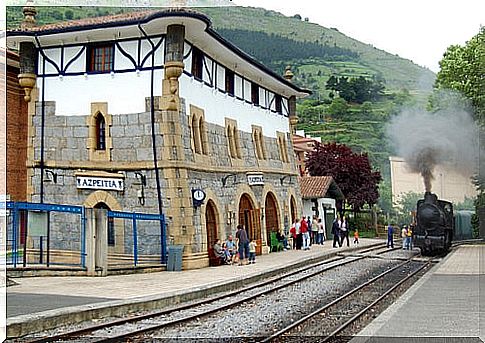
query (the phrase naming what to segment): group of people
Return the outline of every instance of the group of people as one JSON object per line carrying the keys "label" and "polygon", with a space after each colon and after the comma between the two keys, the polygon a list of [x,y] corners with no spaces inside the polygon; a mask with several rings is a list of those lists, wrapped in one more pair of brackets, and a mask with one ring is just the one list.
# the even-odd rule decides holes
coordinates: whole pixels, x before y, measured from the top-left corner
{"label": "group of people", "polygon": [[[401,231],[402,245],[402,249],[407,250],[412,250],[412,241],[413,229],[413,225],[404,225]],[[391,224],[389,224],[387,230],[387,237],[388,235],[387,243],[387,247],[394,248],[394,243],[393,239],[394,233],[394,226]]]}
{"label": "group of people", "polygon": [[242,225],[237,225],[236,239],[234,240],[232,235],[229,235],[226,241],[221,244],[221,240],[217,238],[213,247],[214,255],[220,260],[221,264],[237,264],[239,265],[252,264],[256,263],[256,248],[257,244],[254,239],[250,240],[246,231]]}
{"label": "group of people", "polygon": [[[349,241],[349,235],[350,229],[349,224],[345,216],[346,215],[338,215],[335,219],[332,225],[333,243],[333,247],[337,249],[337,245],[342,248],[344,241],[345,239],[348,247],[350,246]],[[353,244],[359,244],[359,233],[356,228],[354,231],[354,239]]]}
{"label": "group of people", "polygon": [[311,220],[309,215],[306,219],[304,216],[299,220],[295,220],[292,224],[289,233],[292,240],[292,249],[298,249],[309,250],[312,244],[318,244],[323,245],[325,240],[325,223],[321,219],[316,216],[313,216],[313,220]]}

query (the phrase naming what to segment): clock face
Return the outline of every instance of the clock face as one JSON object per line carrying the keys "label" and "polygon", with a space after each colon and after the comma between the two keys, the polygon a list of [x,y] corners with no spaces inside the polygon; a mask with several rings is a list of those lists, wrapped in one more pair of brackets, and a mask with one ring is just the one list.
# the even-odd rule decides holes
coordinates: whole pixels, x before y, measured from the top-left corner
{"label": "clock face", "polygon": [[202,201],[205,197],[205,193],[200,189],[198,189],[194,191],[193,196],[195,200],[200,201]]}

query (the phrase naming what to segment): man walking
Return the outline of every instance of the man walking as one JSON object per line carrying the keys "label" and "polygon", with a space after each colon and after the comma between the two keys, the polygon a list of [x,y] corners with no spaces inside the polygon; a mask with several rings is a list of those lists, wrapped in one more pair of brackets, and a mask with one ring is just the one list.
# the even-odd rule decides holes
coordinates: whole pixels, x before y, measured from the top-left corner
{"label": "man walking", "polygon": [[340,234],[340,230],[338,216],[334,221],[332,226],[333,242],[333,247],[336,248],[337,248],[337,242],[340,248],[341,247]]}
{"label": "man walking", "polygon": [[239,261],[239,265],[241,265],[248,264],[249,252],[249,241],[247,233],[243,226],[244,225],[239,224],[237,227],[236,237],[238,244],[239,256],[240,260]]}
{"label": "man walking", "polygon": [[307,220],[306,220],[304,216],[303,216],[301,221],[300,224],[300,229],[302,237],[302,249],[305,250],[309,250],[310,238]]}
{"label": "man walking", "polygon": [[387,230],[387,248],[390,248],[388,247],[394,248],[393,237],[394,229],[392,225],[390,224],[389,223]]}

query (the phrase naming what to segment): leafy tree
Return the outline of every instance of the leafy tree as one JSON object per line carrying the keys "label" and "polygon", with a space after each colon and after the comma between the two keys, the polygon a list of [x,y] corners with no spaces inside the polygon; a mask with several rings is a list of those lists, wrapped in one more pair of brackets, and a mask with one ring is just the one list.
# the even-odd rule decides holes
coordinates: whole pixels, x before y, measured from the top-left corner
{"label": "leafy tree", "polygon": [[328,108],[327,111],[331,116],[337,118],[341,118],[348,114],[349,112],[349,106],[346,100],[342,98],[339,97],[334,99]]}
{"label": "leafy tree", "polygon": [[483,124],[485,124],[485,87],[483,77],[485,70],[485,27],[481,27],[479,33],[467,42],[465,46],[454,45],[449,47],[445,53],[443,59],[439,62],[440,66],[440,70],[437,75],[435,87],[439,89],[450,89],[458,91],[471,101],[475,109],[476,118]]}
{"label": "leafy tree", "polygon": [[314,151],[308,156],[306,163],[307,169],[312,176],[332,176],[342,191],[345,197],[345,202],[355,211],[362,209],[365,204],[371,206],[375,204],[379,198],[378,185],[382,178],[380,172],[372,170],[367,154],[359,154],[355,153],[347,146],[343,144],[331,143],[325,144],[317,144]]}
{"label": "leafy tree", "polygon": [[74,15],[73,11],[68,9],[68,11],[67,9],[64,13],[64,17],[68,20],[72,20],[74,16]]}

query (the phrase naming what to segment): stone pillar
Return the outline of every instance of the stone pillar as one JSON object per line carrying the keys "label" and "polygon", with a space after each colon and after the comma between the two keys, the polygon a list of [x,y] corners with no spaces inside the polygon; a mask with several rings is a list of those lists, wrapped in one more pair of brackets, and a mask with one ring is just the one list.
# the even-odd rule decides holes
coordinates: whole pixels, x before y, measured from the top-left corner
{"label": "stone pillar", "polygon": [[36,81],[36,72],[35,68],[36,52],[35,45],[31,42],[21,42],[20,45],[19,56],[20,54],[20,73],[18,76],[19,84],[23,89],[25,93],[24,100],[29,103],[31,99],[31,90],[35,87]]}
{"label": "stone pillar", "polygon": [[95,247],[94,252],[95,264],[95,268],[99,271],[96,275],[102,276],[106,276],[108,273],[108,260],[107,251],[108,253],[107,237],[108,225],[107,210],[103,209],[94,209],[95,227]]}
{"label": "stone pillar", "polygon": [[107,256],[107,211],[103,209],[98,209],[86,208],[86,267],[88,276],[106,276],[108,271]]}
{"label": "stone pillar", "polygon": [[96,276],[95,269],[95,223],[94,212],[92,208],[85,208],[86,222],[86,231],[85,238],[86,242],[85,247],[85,251],[86,257],[85,262],[88,276]]}
{"label": "stone pillar", "polygon": [[180,109],[179,86],[178,79],[182,73],[184,68],[183,58],[184,48],[185,27],[182,25],[169,25],[167,28],[167,32],[165,44],[165,53],[164,76],[162,83],[162,97],[160,105],[160,109],[177,111]]}
{"label": "stone pillar", "polygon": [[[36,50],[34,44],[31,42],[21,42],[19,51],[20,59],[20,73],[18,76],[20,86],[24,89],[25,94],[24,99],[26,102],[30,102],[31,98],[31,92],[35,85],[36,81],[35,60],[36,62]],[[36,22],[35,17],[37,12],[33,6],[32,1],[28,1],[26,5],[23,9],[24,18],[21,24],[21,29],[26,30],[35,26],[36,26]]]}

